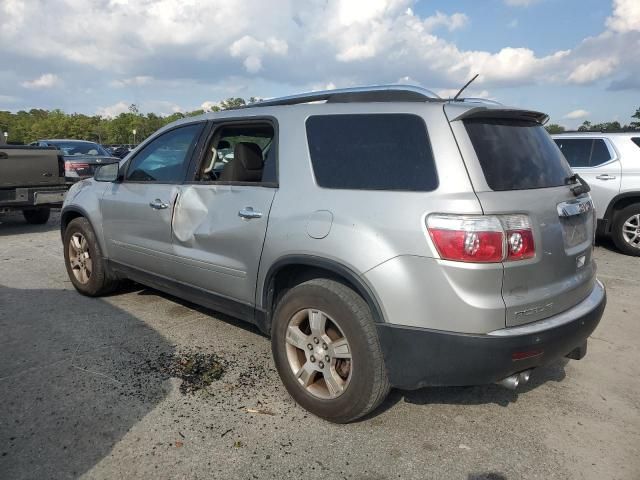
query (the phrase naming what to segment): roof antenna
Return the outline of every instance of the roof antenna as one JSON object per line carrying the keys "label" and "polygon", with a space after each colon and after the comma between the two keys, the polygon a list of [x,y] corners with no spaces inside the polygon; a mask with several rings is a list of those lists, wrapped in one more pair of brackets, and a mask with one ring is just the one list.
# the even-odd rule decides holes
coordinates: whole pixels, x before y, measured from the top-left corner
{"label": "roof antenna", "polygon": [[456,101],[463,91],[480,75],[478,74],[477,74],[467,82],[457,93],[453,98],[453,101]]}

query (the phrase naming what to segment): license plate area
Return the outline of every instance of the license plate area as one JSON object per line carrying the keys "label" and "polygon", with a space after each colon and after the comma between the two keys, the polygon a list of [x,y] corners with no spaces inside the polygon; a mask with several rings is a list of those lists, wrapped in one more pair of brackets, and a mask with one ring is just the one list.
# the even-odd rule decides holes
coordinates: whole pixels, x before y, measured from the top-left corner
{"label": "license plate area", "polygon": [[557,209],[561,225],[565,248],[571,249],[589,242],[592,240],[594,231],[594,210],[592,200],[588,197],[577,199],[558,204]]}

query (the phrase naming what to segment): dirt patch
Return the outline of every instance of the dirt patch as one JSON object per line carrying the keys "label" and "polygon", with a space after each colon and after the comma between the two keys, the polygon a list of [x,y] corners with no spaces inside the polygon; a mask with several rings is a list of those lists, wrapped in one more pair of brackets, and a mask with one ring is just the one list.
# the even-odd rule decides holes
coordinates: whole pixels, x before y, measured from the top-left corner
{"label": "dirt patch", "polygon": [[183,381],[180,386],[180,390],[182,394],[192,393],[207,387],[213,382],[220,379],[223,375],[225,371],[224,361],[218,355],[196,352],[181,352],[170,354],[161,354],[159,360],[160,370],[164,373],[172,377],[178,378]]}

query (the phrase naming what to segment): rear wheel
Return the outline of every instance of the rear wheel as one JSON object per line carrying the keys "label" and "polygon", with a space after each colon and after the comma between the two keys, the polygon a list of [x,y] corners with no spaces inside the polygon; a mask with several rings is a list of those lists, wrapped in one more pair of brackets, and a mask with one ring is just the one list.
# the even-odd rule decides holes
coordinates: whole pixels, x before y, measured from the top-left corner
{"label": "rear wheel", "polygon": [[26,221],[31,224],[42,224],[46,223],[49,219],[50,215],[50,207],[40,207],[42,208],[29,209],[23,210],[23,215]]}
{"label": "rear wheel", "polygon": [[615,218],[612,229],[612,238],[617,247],[625,254],[635,256],[640,256],[640,204],[633,204],[618,212]]}
{"label": "rear wheel", "polygon": [[99,296],[113,291],[118,285],[118,281],[110,276],[93,230],[87,219],[82,216],[71,221],[65,231],[63,240],[65,264],[70,279],[77,291],[86,296]]}
{"label": "rear wheel", "polygon": [[382,402],[390,389],[376,330],[368,306],[360,296],[348,287],[336,281],[321,278],[307,281],[289,290],[277,305],[272,332],[272,347],[276,366],[285,386],[293,398],[305,409],[318,416],[337,423],[346,423],[367,414]]}

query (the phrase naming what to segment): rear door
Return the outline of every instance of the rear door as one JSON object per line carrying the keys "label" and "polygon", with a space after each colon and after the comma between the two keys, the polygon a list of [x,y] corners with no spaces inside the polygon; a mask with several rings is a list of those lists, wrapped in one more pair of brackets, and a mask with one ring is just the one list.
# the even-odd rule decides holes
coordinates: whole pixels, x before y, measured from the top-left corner
{"label": "rear door", "polygon": [[503,297],[506,307],[506,326],[518,325],[542,319],[569,309],[588,296],[595,282],[595,265],[592,259],[592,247],[594,232],[594,220],[592,204],[588,195],[575,196],[566,180],[573,172],[542,125],[533,120],[525,119],[516,112],[504,111],[502,119],[499,112],[492,111],[492,118],[484,118],[482,112],[451,123],[460,146],[475,190],[485,214],[527,214],[532,227],[535,246],[535,257],[530,259],[503,262]]}
{"label": "rear door", "polygon": [[602,218],[611,200],[620,192],[621,182],[621,164],[615,149],[609,140],[605,138],[581,137],[563,137],[553,139],[560,149],[573,170],[581,176],[591,186],[591,196],[593,200],[598,218]]}
{"label": "rear door", "polygon": [[200,122],[174,128],[158,136],[141,149],[128,163],[123,181],[118,183],[113,183],[103,196],[101,202],[103,225],[109,257],[116,262],[150,273],[163,276],[172,277],[179,265],[175,260],[172,243],[171,224],[175,202],[180,193],[190,159],[205,123]]}
{"label": "rear door", "polygon": [[212,301],[217,301],[220,309],[225,310],[225,300],[229,299],[252,308],[255,303],[255,292],[258,269],[264,242],[270,209],[277,189],[276,163],[277,143],[274,127],[270,121],[253,120],[249,122],[229,122],[215,125],[206,147],[194,166],[190,181],[185,184],[181,195],[176,204],[173,221],[173,245],[182,265],[175,273],[177,280],[217,295]]}

